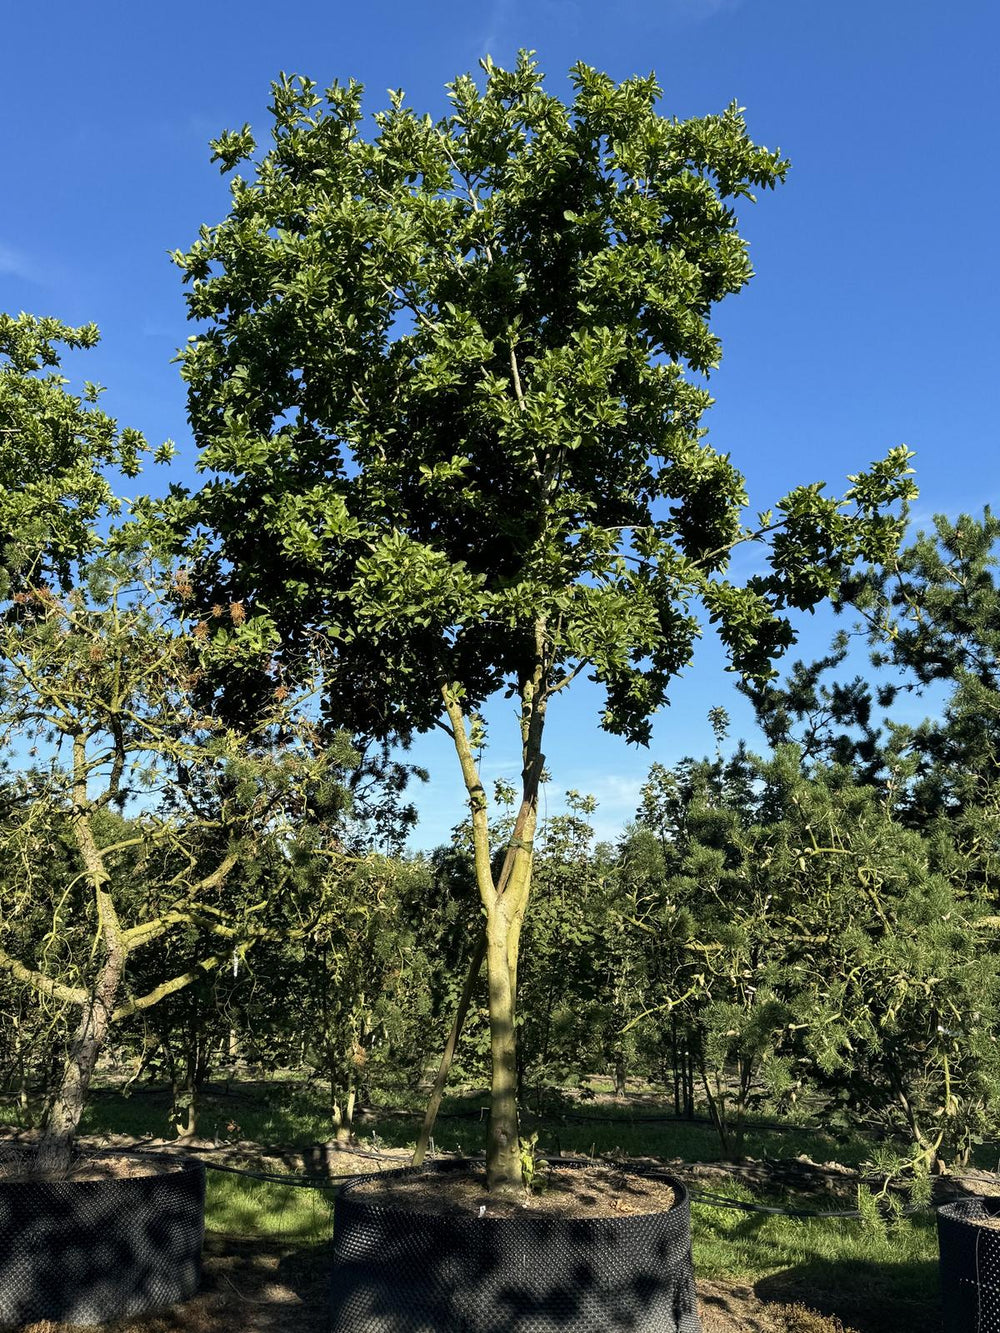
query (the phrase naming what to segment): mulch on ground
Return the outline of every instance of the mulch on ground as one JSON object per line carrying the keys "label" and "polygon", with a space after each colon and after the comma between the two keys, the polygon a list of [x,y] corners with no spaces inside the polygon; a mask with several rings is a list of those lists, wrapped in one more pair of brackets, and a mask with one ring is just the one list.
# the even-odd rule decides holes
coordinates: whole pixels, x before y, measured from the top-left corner
{"label": "mulch on ground", "polygon": [[459,1213],[497,1218],[517,1216],[546,1215],[573,1218],[615,1217],[668,1212],[676,1201],[675,1191],[666,1183],[654,1177],[649,1178],[604,1165],[538,1171],[538,1188],[509,1201],[488,1193],[485,1169],[475,1168],[432,1175],[403,1176],[377,1175],[353,1190],[355,1196],[389,1203],[392,1207],[416,1213],[451,1216]]}

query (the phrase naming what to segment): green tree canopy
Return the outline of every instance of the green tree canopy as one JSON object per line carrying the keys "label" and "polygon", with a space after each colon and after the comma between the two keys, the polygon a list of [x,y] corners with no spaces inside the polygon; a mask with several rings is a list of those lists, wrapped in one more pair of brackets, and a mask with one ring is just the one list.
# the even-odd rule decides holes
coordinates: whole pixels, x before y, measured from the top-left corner
{"label": "green tree canopy", "polygon": [[[360,85],[335,85],[321,98],[306,79],[285,79],[274,86],[273,147],[232,183],[232,212],[177,259],[191,285],[190,315],[210,322],[182,354],[192,422],[213,480],[200,495],[197,516],[218,535],[241,583],[288,640],[302,624],[323,624],[340,646],[334,689],[376,731],[435,725],[441,697],[426,681],[460,680],[473,707],[501,686],[531,677],[540,647],[553,683],[584,662],[607,689],[606,726],[640,740],[674,673],[688,662],[698,623],[690,601],[703,596],[742,665],[759,672],[792,635],[782,610],[813,605],[836,589],[844,558],[883,556],[897,533],[891,520],[855,522],[817,487],[802,488],[783,502],[768,571],[738,589],[722,579],[746,500],[741,474],[705,442],[699,421],[711,401],[703,379],[721,356],[709,319],[713,304],[745,286],[752,272],[731,202],[782,179],[787,163],[749,141],[739,109],[681,124],[655,113],[659,89],[653,77],[616,84],[582,64],[574,68],[572,106],[546,93],[534,63],[522,55],[514,72],[489,67],[484,91],[466,76],[450,87],[451,113],[437,124],[409,110],[398,93],[364,139]],[[849,494],[863,519],[903,486],[904,454],[898,452]],[[226,171],[253,155],[254,140],[246,127],[213,145]],[[222,563],[210,567],[218,581],[232,577]]]}

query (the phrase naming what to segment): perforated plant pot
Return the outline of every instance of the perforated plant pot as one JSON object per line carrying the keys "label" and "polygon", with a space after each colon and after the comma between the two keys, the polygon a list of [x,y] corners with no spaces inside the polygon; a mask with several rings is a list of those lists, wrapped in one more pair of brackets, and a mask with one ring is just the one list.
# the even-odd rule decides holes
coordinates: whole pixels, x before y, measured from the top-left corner
{"label": "perforated plant pot", "polygon": [[937,1211],[942,1303],[945,1333],[1000,1333],[1000,1198],[984,1198],[974,1197],[943,1205]]}
{"label": "perforated plant pot", "polygon": [[0,1179],[0,1328],[46,1320],[91,1325],[149,1312],[192,1297],[199,1285],[204,1224],[205,1170],[200,1163],[170,1157],[155,1174],[86,1180]]}
{"label": "perforated plant pot", "polygon": [[[669,1212],[596,1218],[577,1218],[528,1213],[511,1217],[478,1217],[468,1214],[431,1215],[393,1206],[388,1198],[359,1192],[360,1179],[345,1185],[335,1203],[331,1333],[608,1333],[619,1329],[637,1333],[699,1333],[691,1251],[689,1197],[682,1183],[668,1179],[676,1195]],[[437,1170],[461,1169],[461,1164],[446,1164]]]}

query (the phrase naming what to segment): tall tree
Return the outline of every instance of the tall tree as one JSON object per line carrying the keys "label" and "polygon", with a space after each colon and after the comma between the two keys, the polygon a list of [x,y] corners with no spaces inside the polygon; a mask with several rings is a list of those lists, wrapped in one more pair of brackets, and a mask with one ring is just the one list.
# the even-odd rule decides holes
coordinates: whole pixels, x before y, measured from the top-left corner
{"label": "tall tree", "polygon": [[[482,85],[465,75],[449,86],[450,111],[439,121],[413,113],[396,92],[365,137],[361,86],[333,84],[322,97],[308,79],[283,77],[274,85],[272,147],[258,156],[250,127],[222,134],[213,147],[224,172],[248,161],[251,178],[233,178],[231,215],[175,257],[190,284],[189,315],[208,324],[184,348],[190,417],[210,479],[194,501],[176,495],[177,520],[217,535],[204,541],[197,583],[213,601],[242,600],[292,664],[304,633],[319,627],[336,647],[327,692],[358,732],[401,737],[438,726],[452,739],[470,808],[478,887],[486,923],[493,1073],[487,1161],[490,1188],[511,1190],[520,1185],[514,1014],[521,926],[528,901],[546,718],[550,703],[584,671],[605,687],[604,728],[643,743],[674,675],[689,662],[702,604],[740,670],[761,674],[794,637],[787,613],[832,595],[856,558],[879,562],[895,549],[899,526],[884,506],[911,493],[905,448],[858,476],[842,501],[813,485],[795,490],[752,531],[743,527],[744,481],[729,459],[706,444],[700,418],[711,400],[704,382],[721,354],[709,321],[714,304],[745,286],[752,272],[732,204],[782,180],[787,162],[750,141],[740,109],[682,122],[660,115],[655,77],[614,81],[581,63],[572,68],[570,104],[546,92],[536,64],[523,52],[511,71],[485,61]],[[517,814],[504,853],[494,862],[490,810],[477,765],[482,705],[499,690],[517,699],[523,769]],[[760,572],[739,586],[724,573],[735,544],[768,534]]]}
{"label": "tall tree", "polygon": [[842,1127],[873,1121],[911,1144],[909,1166],[940,1168],[946,1160],[963,1161],[994,1114],[1000,1089],[1000,1060],[994,1035],[1000,989],[996,965],[996,923],[990,895],[967,883],[959,857],[948,858],[939,841],[904,826],[881,794],[856,782],[846,767],[805,762],[795,746],[785,746],[765,762],[743,754],[652,772],[639,818],[666,846],[660,892],[674,919],[688,924],[679,941],[688,963],[673,981],[676,1015],[725,1152],[741,1155],[745,1116],[755,1103],[790,1108],[805,1093],[822,1123]]}

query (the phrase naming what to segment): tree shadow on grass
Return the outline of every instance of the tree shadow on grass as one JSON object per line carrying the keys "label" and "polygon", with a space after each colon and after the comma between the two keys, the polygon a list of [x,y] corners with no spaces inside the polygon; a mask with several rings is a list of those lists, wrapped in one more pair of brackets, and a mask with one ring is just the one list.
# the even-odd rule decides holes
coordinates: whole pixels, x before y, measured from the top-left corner
{"label": "tree shadow on grass", "polygon": [[938,1283],[938,1264],[932,1260],[889,1263],[877,1263],[854,1259],[837,1260],[815,1259],[761,1279],[754,1284],[755,1293],[763,1300],[789,1304],[800,1303],[825,1315],[834,1316],[859,1333],[940,1333],[942,1327]]}

